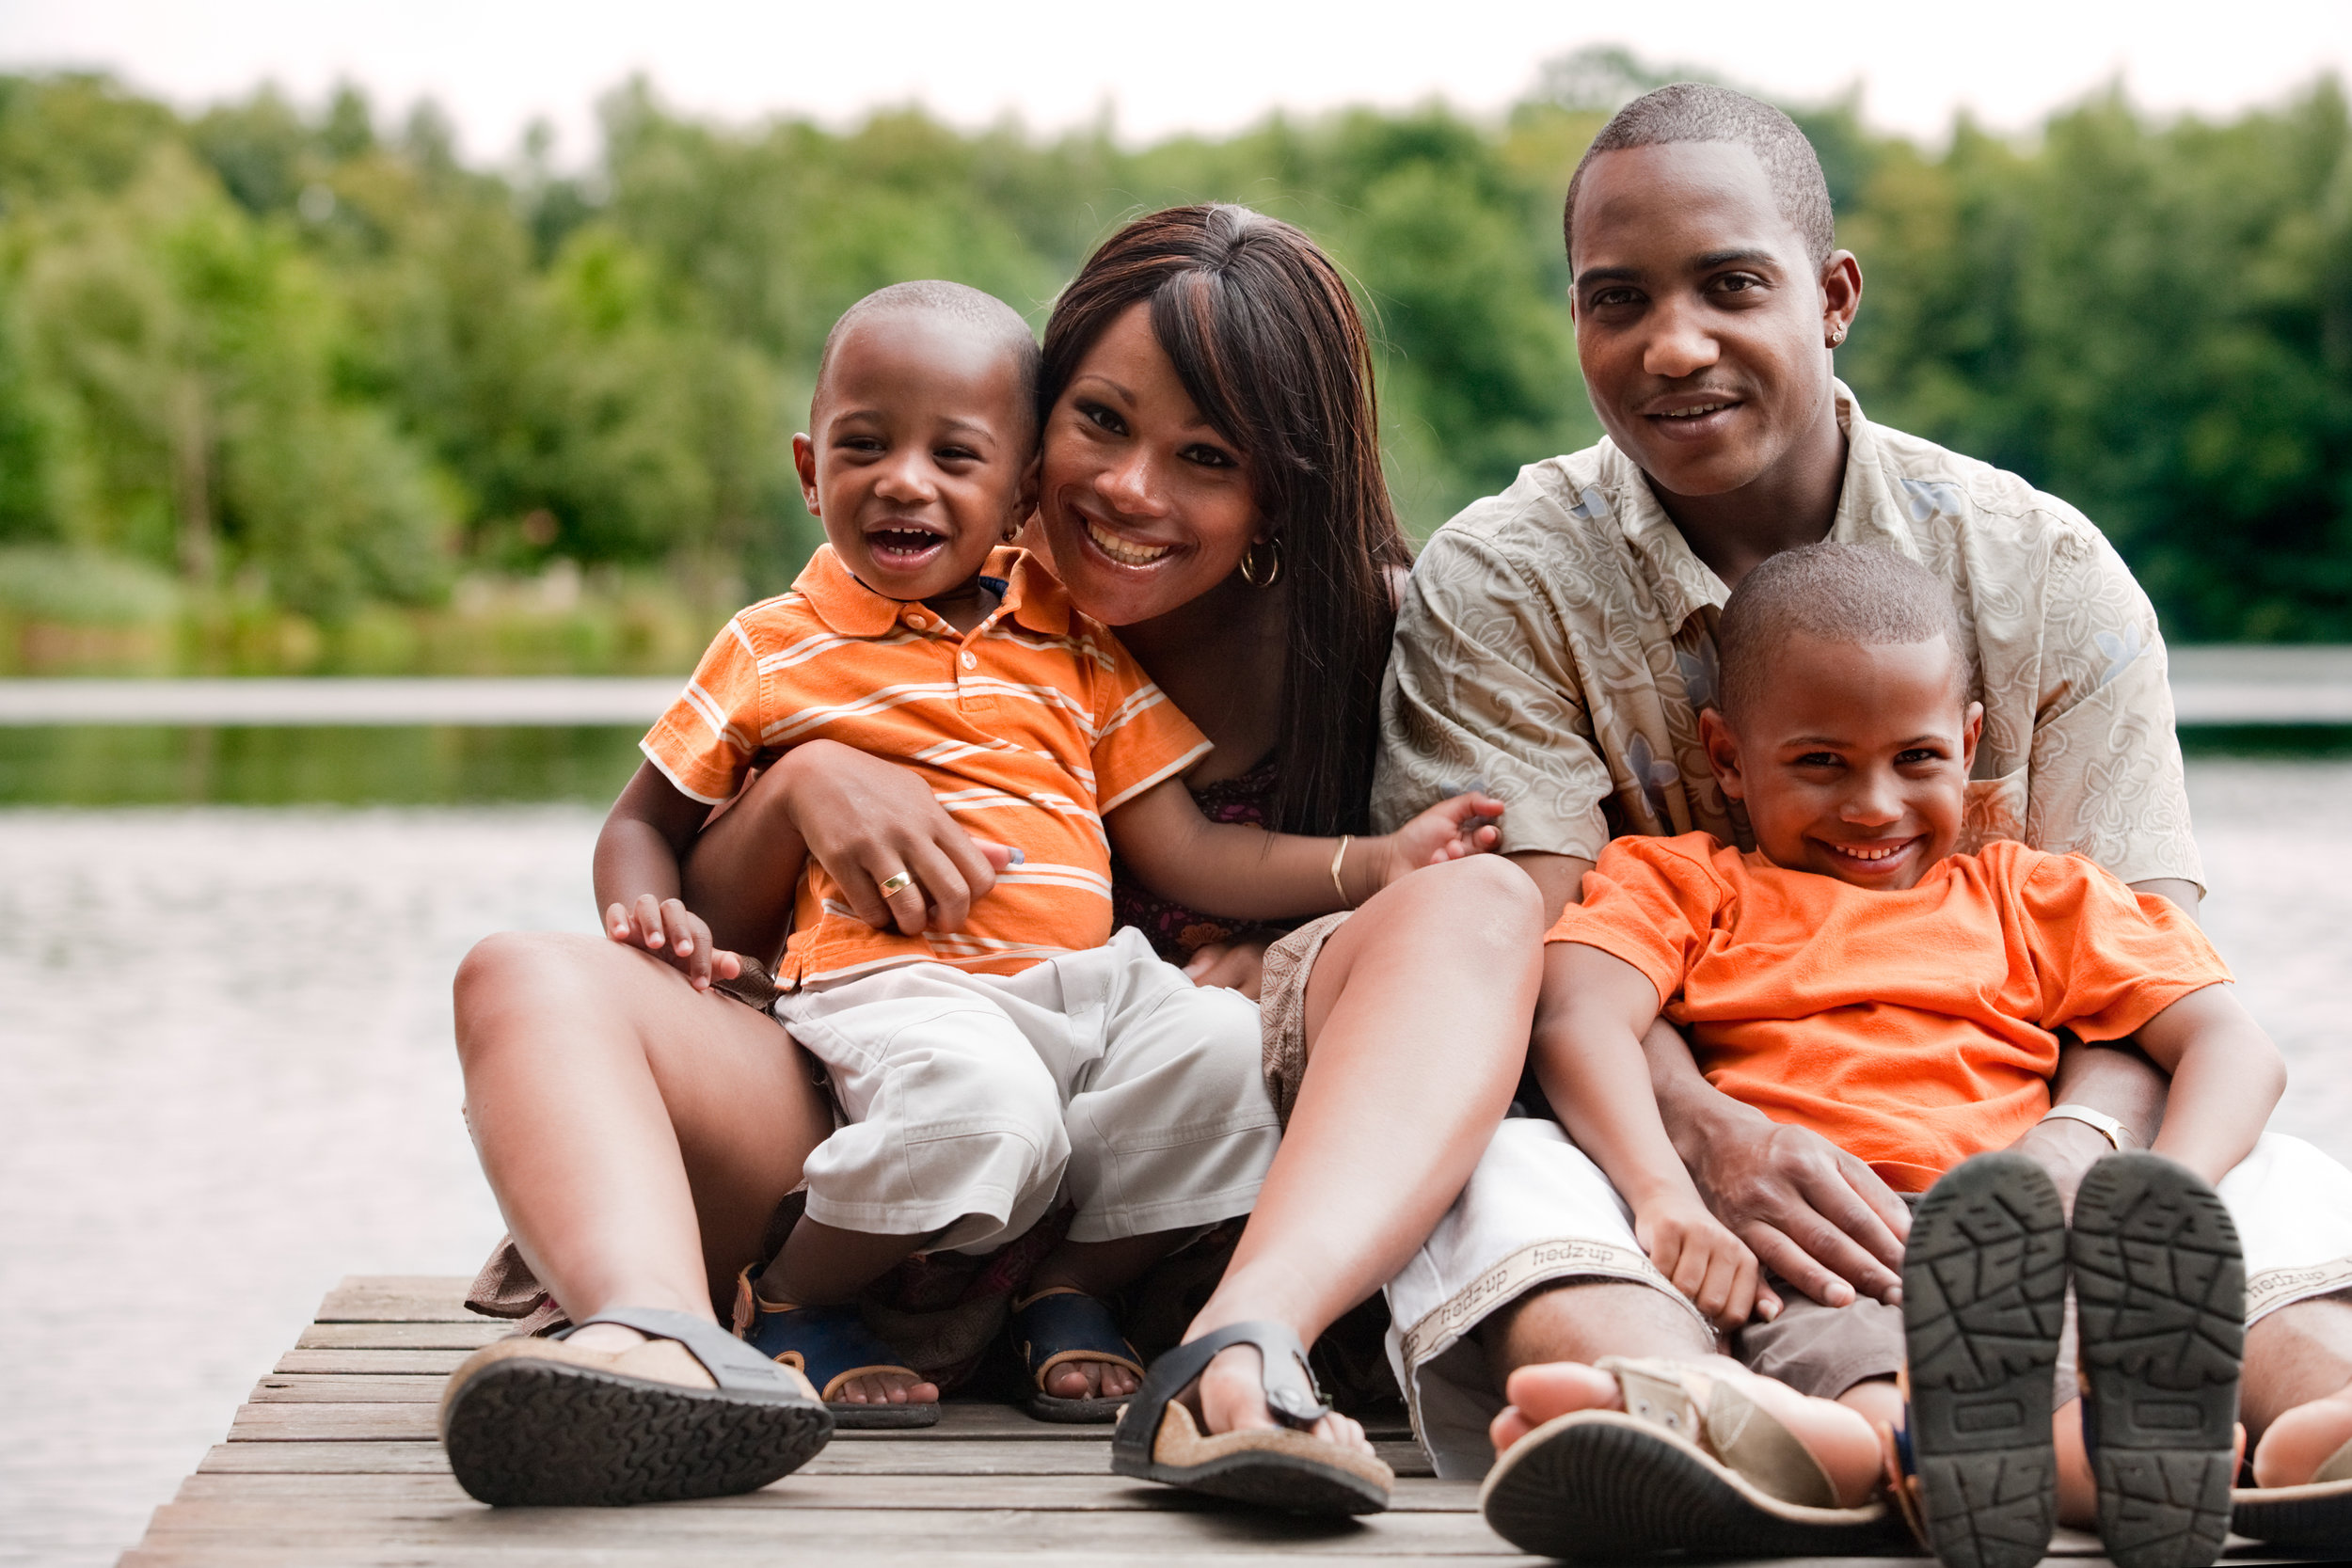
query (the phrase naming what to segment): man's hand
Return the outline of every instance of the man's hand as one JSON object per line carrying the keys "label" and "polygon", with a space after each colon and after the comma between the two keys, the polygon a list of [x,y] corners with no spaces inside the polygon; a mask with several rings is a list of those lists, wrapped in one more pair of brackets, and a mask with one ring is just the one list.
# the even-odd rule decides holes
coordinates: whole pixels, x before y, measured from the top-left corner
{"label": "man's hand", "polygon": [[1808,1130],[1778,1122],[1722,1096],[1730,1112],[1710,1117],[1697,1136],[1677,1131],[1675,1140],[1694,1182],[1714,1214],[1751,1248],[1763,1265],[1812,1299],[1832,1307],[1849,1305],[1857,1291],[1892,1305],[1900,1301],[1899,1273],[1910,1215],[1902,1201],[1867,1164]]}
{"label": "man's hand", "polygon": [[617,901],[609,906],[604,916],[608,938],[628,946],[639,946],[682,972],[698,992],[709,990],[714,974],[721,979],[736,979],[742,971],[738,954],[715,948],[707,925],[676,898],[661,899],[645,893],[628,905]]}

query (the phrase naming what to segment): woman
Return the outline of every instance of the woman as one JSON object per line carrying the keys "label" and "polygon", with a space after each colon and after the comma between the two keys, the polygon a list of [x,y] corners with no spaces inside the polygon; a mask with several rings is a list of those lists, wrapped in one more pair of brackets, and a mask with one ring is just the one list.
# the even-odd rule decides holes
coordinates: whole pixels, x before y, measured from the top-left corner
{"label": "woman", "polygon": [[[1297,230],[1243,208],[1180,208],[1132,223],[1093,257],[1059,300],[1046,333],[1039,531],[1077,607],[1114,626],[1146,670],[1216,746],[1186,780],[1225,816],[1258,814],[1277,827],[1317,834],[1363,831],[1392,602],[1390,575],[1406,562],[1380,474],[1368,341],[1336,268]],[[1279,1472],[1302,1466],[1329,1481],[1328,1507],[1364,1507],[1380,1485],[1359,1428],[1322,1410],[1288,1356],[1401,1268],[1464,1181],[1516,1084],[1534,1003],[1539,917],[1532,883],[1502,861],[1480,858],[1406,877],[1349,915],[1314,922],[1266,949],[1263,985],[1271,1084],[1288,1115],[1286,1137],[1222,1282],[1132,1410],[1121,1466],[1177,1480],[1215,1460],[1233,1491],[1299,1501]],[[594,939],[509,935],[478,946],[458,976],[459,1042],[474,1133],[523,1263],[575,1322],[624,1306],[712,1317],[831,1120],[803,1058],[764,1017],[690,985],[657,960]],[[704,833],[688,866],[688,895],[723,945],[767,957],[778,949],[802,854],[816,854],[871,922],[951,929],[990,884],[988,863],[914,775],[840,747],[791,751]],[[1135,1376],[1106,1360],[1065,1366],[1059,1393],[1134,1394]],[[597,1354],[645,1354],[633,1329],[607,1322],[569,1341]],[[1223,935],[1216,924],[1162,909],[1148,925],[1158,936]],[[1202,958],[1203,979],[1247,979],[1248,958],[1226,945]],[[1189,1415],[1158,1424],[1162,1400],[1199,1375]],[[1245,1328],[1252,1335],[1199,1368],[1202,1348]],[[923,1401],[936,1389],[900,1384],[872,1396]],[[878,884],[903,868],[915,880],[885,899]]]}

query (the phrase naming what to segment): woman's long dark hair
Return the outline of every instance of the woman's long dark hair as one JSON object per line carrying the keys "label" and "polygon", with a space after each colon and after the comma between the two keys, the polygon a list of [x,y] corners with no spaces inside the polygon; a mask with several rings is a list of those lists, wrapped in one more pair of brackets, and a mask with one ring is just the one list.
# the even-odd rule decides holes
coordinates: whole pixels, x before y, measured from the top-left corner
{"label": "woman's long dark hair", "polygon": [[1247,456],[1258,511],[1279,546],[1289,594],[1273,825],[1284,832],[1325,835],[1366,831],[1382,676],[1391,642],[1393,604],[1389,574],[1412,559],[1391,505],[1380,461],[1371,346],[1356,307],[1335,264],[1297,228],[1237,205],[1173,207],[1130,223],[1098,248],[1056,304],[1044,335],[1040,415],[1048,416],[1088,351],[1119,315],[1146,300],[1154,335],[1204,419]]}

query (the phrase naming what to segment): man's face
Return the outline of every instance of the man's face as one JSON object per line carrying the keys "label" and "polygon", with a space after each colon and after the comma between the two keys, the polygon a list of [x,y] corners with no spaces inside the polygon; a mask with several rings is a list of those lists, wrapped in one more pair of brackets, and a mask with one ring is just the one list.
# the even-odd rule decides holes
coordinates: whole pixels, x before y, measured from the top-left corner
{"label": "man's face", "polygon": [[1819,418],[1832,393],[1826,324],[1830,304],[1800,234],[1779,210],[1763,168],[1750,150],[1735,143],[1659,144],[1602,153],[1586,168],[1573,216],[1572,296],[1580,360],[1592,403],[1610,436],[1665,492],[1691,497],[1723,495],[1766,476]]}
{"label": "man's face", "polygon": [[1831,642],[1798,634],[1774,650],[1761,687],[1734,721],[1713,707],[1702,713],[1702,736],[1724,794],[1744,804],[1758,849],[1776,866],[1820,874],[1878,892],[1910,889],[1927,869],[1951,852],[1963,824],[1965,787],[1982,721],[1982,705],[1965,699],[1957,657],[1946,639],[1889,646]]}

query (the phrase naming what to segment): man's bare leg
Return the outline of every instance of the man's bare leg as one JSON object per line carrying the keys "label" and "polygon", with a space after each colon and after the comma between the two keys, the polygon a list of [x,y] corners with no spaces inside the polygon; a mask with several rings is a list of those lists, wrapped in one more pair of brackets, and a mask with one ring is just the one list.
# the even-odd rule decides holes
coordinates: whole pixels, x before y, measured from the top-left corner
{"label": "man's bare leg", "polygon": [[[597,938],[535,932],[490,937],[469,953],[454,981],[458,1048],[466,1080],[468,1118],[485,1174],[525,1261],[575,1321],[614,1307],[658,1307],[717,1321],[713,1303],[730,1296],[736,1271],[755,1260],[776,1206],[798,1184],[803,1159],[831,1132],[830,1112],[800,1051],[772,1021],[717,993],[700,993],[661,961]],[[581,1347],[619,1351],[642,1338],[633,1330],[599,1323],[574,1337]]]}
{"label": "man's bare leg", "polygon": [[[1541,913],[1534,883],[1504,860],[1485,855],[1417,871],[1384,890],[1336,929],[1322,951],[1307,988],[1308,1069],[1288,1127],[1231,1265],[1187,1337],[1253,1319],[1286,1323],[1310,1346],[1343,1313],[1381,1287],[1407,1262],[1465,1184],[1506,1108],[1521,1069],[1540,974]],[[1199,1387],[1202,1417],[1210,1432],[1270,1427],[1257,1351],[1238,1345],[1214,1360]],[[1359,1427],[1335,1415],[1315,1429],[1332,1440],[1363,1445]]]}
{"label": "man's bare leg", "polygon": [[2249,1328],[2241,1386],[2241,1413],[2252,1449],[2252,1466],[2257,1485],[2267,1487],[2306,1483],[2325,1461],[2352,1439],[2352,1297],[2340,1294],[2291,1304],[2266,1316]]}

